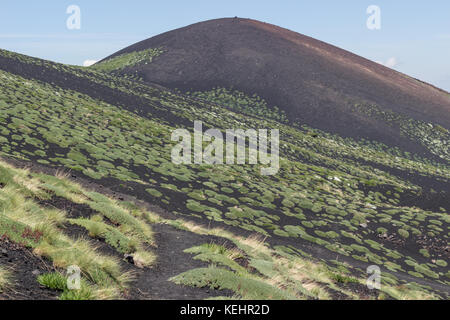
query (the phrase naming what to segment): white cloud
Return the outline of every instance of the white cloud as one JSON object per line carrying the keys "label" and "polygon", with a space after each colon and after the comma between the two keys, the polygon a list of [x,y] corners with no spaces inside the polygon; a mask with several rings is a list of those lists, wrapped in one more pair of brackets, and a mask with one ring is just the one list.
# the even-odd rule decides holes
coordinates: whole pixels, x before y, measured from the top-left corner
{"label": "white cloud", "polygon": [[394,68],[398,63],[397,59],[394,57],[389,58],[386,62],[379,61],[375,61],[375,62],[383,65],[389,68]]}
{"label": "white cloud", "polygon": [[397,64],[397,59],[394,57],[390,57],[392,58],[389,58],[385,64],[386,67],[392,68],[396,66]]}
{"label": "white cloud", "polygon": [[85,60],[83,63],[83,65],[84,67],[88,67],[96,63],[97,62],[99,61],[96,60]]}

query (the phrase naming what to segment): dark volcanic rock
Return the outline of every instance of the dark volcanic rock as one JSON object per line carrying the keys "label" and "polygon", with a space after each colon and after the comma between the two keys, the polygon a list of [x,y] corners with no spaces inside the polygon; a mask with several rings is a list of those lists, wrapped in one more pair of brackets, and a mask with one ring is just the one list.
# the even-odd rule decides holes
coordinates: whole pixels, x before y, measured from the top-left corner
{"label": "dark volcanic rock", "polygon": [[450,125],[450,95],[444,91],[346,51],[303,35],[272,25],[248,19],[229,18],[205,21],[159,35],[126,48],[113,55],[160,47],[166,51],[151,63],[126,69],[126,73],[137,73],[146,81],[181,90],[207,90],[217,86],[236,89],[251,94],[255,93],[285,111],[291,121],[307,124],[320,129],[346,136],[367,138],[420,153],[424,152],[424,148],[401,136],[398,128],[393,127],[378,119],[350,111],[350,107],[357,103],[375,104],[383,110],[391,110],[414,119],[437,123],[448,129]]}

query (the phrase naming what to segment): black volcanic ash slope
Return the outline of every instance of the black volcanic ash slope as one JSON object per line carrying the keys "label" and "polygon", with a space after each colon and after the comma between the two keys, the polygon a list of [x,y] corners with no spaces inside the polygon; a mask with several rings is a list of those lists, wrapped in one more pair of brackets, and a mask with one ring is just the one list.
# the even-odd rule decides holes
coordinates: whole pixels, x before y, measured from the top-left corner
{"label": "black volcanic ash slope", "polygon": [[[373,109],[421,121],[435,123],[448,129],[450,125],[450,95],[446,92],[336,47],[297,33],[268,24],[248,19],[229,18],[208,21],[195,24],[159,35],[126,48],[107,58],[151,48],[162,48],[165,52],[151,63],[127,68],[124,72],[137,74],[147,81],[186,91],[192,90],[199,91],[209,90],[214,87],[233,88],[251,95],[258,94],[270,104],[286,112],[291,121],[341,135],[378,141],[410,151],[421,153],[425,152],[426,146],[415,143],[401,134],[398,126],[389,124],[383,119],[373,115]],[[355,111],[355,106],[364,106],[367,110],[363,113]]]}

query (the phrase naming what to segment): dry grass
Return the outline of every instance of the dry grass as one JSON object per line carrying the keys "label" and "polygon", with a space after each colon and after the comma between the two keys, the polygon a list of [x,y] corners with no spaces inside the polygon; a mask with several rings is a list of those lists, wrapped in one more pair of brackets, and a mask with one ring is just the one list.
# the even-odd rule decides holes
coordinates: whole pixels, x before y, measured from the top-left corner
{"label": "dry grass", "polygon": [[2,267],[0,267],[0,292],[7,288],[11,285],[12,274],[11,271],[6,269]]}
{"label": "dry grass", "polygon": [[[39,174],[31,174],[27,169],[16,169],[0,160],[0,169],[5,170],[10,178],[6,182],[4,187],[0,189],[0,211],[5,220],[0,220],[0,229],[8,230],[9,236],[20,242],[24,235],[22,230],[26,229],[34,237],[26,244],[32,247],[34,254],[44,256],[51,260],[56,268],[63,270],[70,266],[75,265],[81,269],[83,277],[89,282],[92,287],[93,297],[97,299],[106,299],[119,298],[122,290],[127,287],[133,279],[133,274],[121,270],[119,259],[100,253],[88,239],[73,239],[64,233],[65,227],[69,220],[64,210],[52,209],[38,205],[33,198],[43,198],[48,199],[52,193],[76,203],[82,203],[89,204],[94,201],[88,196],[90,193],[77,184],[68,180],[66,174],[58,173],[56,177]],[[117,227],[122,231],[151,244],[153,240],[153,234],[149,225],[133,216],[130,211],[122,207],[116,202],[104,196],[102,199],[119,213],[119,218],[123,218],[124,222],[130,221],[139,226],[141,231],[140,233],[125,223]],[[155,260],[154,254],[146,250],[139,241],[134,259],[139,264],[143,266],[151,265]],[[0,268],[0,287],[6,286],[11,272]],[[10,228],[2,223],[13,223],[22,228],[14,232],[14,228]]]}
{"label": "dry grass", "polygon": [[[254,259],[262,259],[273,264],[272,270],[276,274],[270,277],[262,277],[249,274],[248,276],[256,278],[282,290],[286,290],[292,295],[297,295],[299,299],[310,297],[314,297],[320,299],[331,299],[329,288],[340,292],[352,299],[362,299],[356,293],[338,286],[335,281],[329,268],[322,263],[316,262],[312,260],[286,254],[280,257],[280,253],[270,247],[265,242],[265,238],[260,235],[255,235],[245,238],[232,233],[221,228],[210,228],[181,219],[175,220],[166,220],[159,218],[160,223],[166,223],[179,228],[203,235],[210,235],[224,238],[236,244],[238,248],[235,253],[228,255],[232,261],[239,252],[245,252],[248,256],[249,260]],[[383,293],[400,300],[411,300],[436,299],[436,296],[425,291],[419,291],[402,286],[389,285],[383,284],[379,293]],[[365,285],[366,279],[358,278],[354,278],[359,284]]]}
{"label": "dry grass", "polygon": [[[0,161],[0,168],[6,168],[12,177],[0,191],[0,209],[2,214],[12,221],[23,224],[32,230],[38,230],[42,235],[34,247],[34,253],[50,258],[57,268],[63,269],[71,265],[79,265],[86,280],[92,284],[94,297],[98,299],[108,299],[120,297],[120,292],[133,280],[133,275],[122,271],[116,258],[99,253],[88,240],[82,239],[74,240],[64,234],[61,226],[69,221],[64,211],[39,207],[29,196],[46,197],[50,192],[79,204],[87,204],[100,213],[94,219],[106,217],[118,224],[118,230],[136,244],[133,258],[136,264],[141,267],[152,265],[156,259],[155,255],[146,248],[155,244],[152,230],[149,224],[163,223],[198,234],[222,237],[234,243],[237,248],[226,250],[224,257],[232,261],[244,256],[250,261],[262,261],[270,266],[270,274],[262,276],[263,270],[258,274],[249,270],[242,275],[265,283],[300,299],[311,297],[322,299],[330,299],[329,287],[339,291],[352,298],[360,298],[354,293],[338,287],[329,268],[323,264],[309,259],[280,252],[271,248],[260,234],[244,238],[222,228],[210,228],[181,219],[173,220],[165,219],[153,212],[140,208],[136,210],[127,209],[119,202],[100,194],[85,190],[80,185],[69,180],[67,173],[59,172],[53,177],[40,174],[32,174],[27,170],[20,170]],[[404,287],[383,285],[381,292],[397,299],[432,299],[436,298],[433,294]],[[8,284],[11,275],[9,271],[0,268],[0,289]],[[101,236],[103,230],[90,230],[91,236]],[[357,279],[361,285],[365,284],[365,279]]]}

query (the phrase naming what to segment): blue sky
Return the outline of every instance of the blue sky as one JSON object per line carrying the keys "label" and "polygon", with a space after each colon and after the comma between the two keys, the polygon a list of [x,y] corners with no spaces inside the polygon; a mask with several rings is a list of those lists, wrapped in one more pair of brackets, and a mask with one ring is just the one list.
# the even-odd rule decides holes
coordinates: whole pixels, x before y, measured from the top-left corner
{"label": "blue sky", "polygon": [[[6,49],[59,62],[82,65],[85,60],[98,60],[124,47],[157,34],[207,19],[236,16],[255,19],[278,25],[332,44],[370,59],[384,63],[395,69],[450,91],[450,0],[425,1],[387,0],[304,1],[300,0],[271,1],[261,0],[229,0],[225,1],[209,0],[158,0],[130,0],[126,1],[104,0],[39,1],[19,0],[2,0],[0,4],[0,48]],[[78,5],[81,10],[81,30],[68,30],[65,24],[69,16],[65,11],[69,5]],[[369,5],[378,5],[381,10],[381,30],[370,30],[365,26],[369,15],[365,12]]]}

